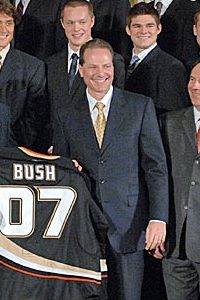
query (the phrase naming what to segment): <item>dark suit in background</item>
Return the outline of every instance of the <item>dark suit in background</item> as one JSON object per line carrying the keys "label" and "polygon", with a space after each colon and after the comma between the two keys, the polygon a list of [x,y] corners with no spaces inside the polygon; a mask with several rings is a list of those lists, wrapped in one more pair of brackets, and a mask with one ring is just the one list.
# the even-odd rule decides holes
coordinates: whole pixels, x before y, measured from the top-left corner
{"label": "dark suit in background", "polygon": [[[31,0],[20,22],[16,25],[15,30],[14,46],[19,49],[30,54],[35,56],[41,59],[45,58],[64,48],[65,44],[64,33],[60,23],[60,13],[62,4],[64,0]],[[13,0],[9,0],[13,4]]]}
{"label": "dark suit in background", "polygon": [[[121,255],[126,253],[130,253],[130,262],[127,267],[132,278],[125,278],[129,275],[123,274],[125,281],[122,286],[127,286],[128,290],[126,292],[135,296],[128,299],[138,299],[138,289],[140,289],[142,268],[141,261],[135,264],[131,257],[134,252],[139,253],[144,247],[145,231],[149,220],[160,220],[167,221],[167,173],[162,145],[155,115],[153,104],[151,100],[141,95],[134,94],[114,88],[114,92],[108,117],[102,147],[99,149],[89,110],[88,101],[86,95],[72,104],[67,110],[59,109],[57,113],[57,126],[55,129],[54,141],[55,153],[60,154],[75,159],[80,163],[90,176],[92,185],[92,195],[103,209],[104,213],[107,218],[109,225],[108,239],[113,249]],[[144,169],[145,178],[149,192],[149,203],[146,197],[143,184],[145,179],[140,176]],[[115,287],[113,294],[113,299],[125,299],[120,297],[119,290]],[[119,266],[115,264],[112,271],[114,272]]]}
{"label": "dark suit in background", "polygon": [[[193,34],[193,25],[194,23],[193,18],[196,11],[200,8],[200,4],[196,1],[184,0],[173,0],[169,6],[164,14],[161,18],[162,30],[158,37],[158,44],[161,49],[176,57],[185,63],[198,57],[199,50],[195,38]],[[154,1],[149,4],[153,5]]]}
{"label": "dark suit in background", "polygon": [[49,108],[46,101],[45,92],[45,68],[44,63],[36,58],[16,49],[10,49],[7,55],[1,70],[0,79],[0,102],[4,103],[9,106],[11,114],[11,129],[13,133],[13,138],[18,146],[25,146],[35,148],[42,151],[45,146],[45,141],[47,136],[47,132],[42,132],[48,119],[48,112]]}
{"label": "dark suit in background", "polygon": [[199,128],[200,112],[200,60],[193,68],[188,85],[188,89],[193,107],[188,108],[178,111],[169,113],[162,117],[161,124],[163,139],[166,151],[169,169],[170,189],[169,222],[167,255],[163,262],[163,268],[168,300],[198,300],[200,296],[199,286],[200,280],[200,204],[199,200],[200,190],[200,154],[197,150],[197,133]]}
{"label": "dark suit in background", "polygon": [[[176,269],[176,262],[173,263],[173,258],[179,258],[180,265],[187,258],[198,265],[200,261],[200,234],[199,230],[200,226],[199,209],[199,200],[200,168],[199,170],[200,157],[196,149],[196,131],[194,119],[193,106],[183,110],[167,114],[163,123],[162,132],[167,154],[171,179],[170,183],[170,212],[168,236],[169,242],[168,256],[163,263],[165,280],[169,290],[168,300],[175,299],[180,300],[191,299],[198,300],[198,290],[197,286],[199,281],[195,271],[191,268],[191,272],[192,280],[184,276],[185,287],[175,278],[173,279],[167,275],[173,272],[173,264]],[[171,263],[168,267],[168,258]],[[178,291],[178,296],[176,291]]]}
{"label": "dark suit in background", "polygon": [[[85,93],[85,89],[86,87],[83,80],[80,76],[79,72],[77,72],[76,76],[73,82],[73,84],[70,90],[69,89],[68,63],[68,50],[66,49],[61,52],[57,53],[51,57],[46,60],[47,64],[47,76],[48,94],[50,101],[53,114],[58,107],[67,107],[70,103],[70,102],[74,101],[78,98],[82,98]],[[121,55],[114,53],[114,64],[115,70],[114,85],[120,88],[124,88],[125,80],[125,66],[124,61]]]}
{"label": "dark suit in background", "polygon": [[159,114],[168,111],[179,109],[185,107],[189,105],[189,97],[187,91],[187,75],[186,70],[183,64],[178,60],[172,56],[167,53],[162,51],[157,45],[138,65],[132,72],[130,76],[126,81],[125,85],[125,89],[134,92],[143,94],[152,98],[154,102],[156,108],[157,114]]}
{"label": "dark suit in background", "polygon": [[90,0],[94,8],[95,24],[92,30],[92,34],[93,38],[100,38],[105,40],[111,44],[113,48],[116,52],[121,54],[124,58],[127,56],[128,50],[131,46],[126,34],[125,30],[126,22],[126,17],[130,8],[130,4],[129,0]]}

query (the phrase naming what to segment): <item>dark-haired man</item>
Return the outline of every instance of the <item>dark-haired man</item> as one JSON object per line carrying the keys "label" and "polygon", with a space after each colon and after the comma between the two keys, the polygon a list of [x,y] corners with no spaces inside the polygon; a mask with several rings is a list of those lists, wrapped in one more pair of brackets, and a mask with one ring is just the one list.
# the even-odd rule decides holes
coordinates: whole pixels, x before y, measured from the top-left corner
{"label": "dark-haired man", "polygon": [[13,134],[13,139],[17,145],[31,147],[42,151],[44,149],[47,132],[44,133],[43,130],[46,124],[48,112],[48,106],[46,102],[45,91],[45,70],[44,63],[36,58],[11,47],[11,43],[13,39],[15,24],[15,19],[16,15],[15,8],[7,1],[0,1],[0,55],[1,59],[0,63],[1,67],[0,76],[0,102],[4,103],[10,108],[11,116],[11,130]]}
{"label": "dark-haired man", "polygon": [[[184,65],[177,59],[160,49],[157,43],[157,39],[162,29],[158,12],[146,3],[138,3],[132,7],[128,15],[126,29],[127,33],[131,38],[133,45],[132,56],[128,63],[130,64],[128,68],[125,89],[134,92],[141,93],[152,98],[156,108],[157,114],[185,107],[189,105],[189,101],[187,91],[187,74]],[[134,57],[138,58],[138,62],[131,64]]]}

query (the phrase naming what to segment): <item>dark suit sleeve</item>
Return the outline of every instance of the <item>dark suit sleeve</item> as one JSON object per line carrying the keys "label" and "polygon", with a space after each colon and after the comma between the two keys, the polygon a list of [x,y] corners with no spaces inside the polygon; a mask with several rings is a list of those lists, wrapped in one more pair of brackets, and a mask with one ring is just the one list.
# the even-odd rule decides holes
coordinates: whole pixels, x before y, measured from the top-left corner
{"label": "dark suit sleeve", "polygon": [[144,114],[141,131],[140,146],[141,153],[142,167],[144,171],[145,180],[147,185],[149,196],[149,220],[153,219],[162,220],[166,222],[168,221],[168,176],[166,160],[159,129],[157,120],[156,118],[154,106],[152,101],[147,102]]}
{"label": "dark suit sleeve", "polygon": [[48,148],[47,141],[48,134],[47,131],[49,119],[49,106],[48,101],[46,96],[45,83],[46,85],[45,67],[43,62],[34,59],[33,64],[32,70],[29,70],[29,75],[27,72],[28,79],[26,79],[29,83],[27,89],[27,93],[22,114],[13,127],[14,135],[17,141],[19,146],[26,146],[35,150],[42,151],[47,148]]}
{"label": "dark suit sleeve", "polygon": [[65,130],[65,125],[61,120],[60,114],[60,110],[56,111],[55,112],[55,117],[53,125],[53,144],[52,142],[53,148],[53,153],[56,154],[66,157],[70,157],[70,155],[69,146],[67,142],[67,138]]}
{"label": "dark suit sleeve", "polygon": [[114,80],[113,82],[114,86],[118,87],[119,88],[124,89],[125,81],[125,64],[124,60],[122,56],[116,53],[114,53],[114,59],[113,57],[114,67]]}

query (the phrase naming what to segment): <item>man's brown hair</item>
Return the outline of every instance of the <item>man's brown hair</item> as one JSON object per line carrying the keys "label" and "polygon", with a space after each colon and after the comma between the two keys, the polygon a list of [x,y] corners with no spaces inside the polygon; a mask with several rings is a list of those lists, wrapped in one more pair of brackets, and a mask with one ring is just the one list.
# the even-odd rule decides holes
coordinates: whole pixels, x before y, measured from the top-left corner
{"label": "man's brown hair", "polygon": [[5,0],[0,0],[0,13],[3,13],[13,18],[14,20],[15,22],[16,20],[16,12],[15,8],[9,1]]}
{"label": "man's brown hair", "polygon": [[142,3],[135,4],[130,10],[127,17],[126,21],[126,25],[130,28],[131,22],[133,17],[135,17],[139,15],[151,15],[154,19],[157,25],[157,27],[160,23],[160,18],[158,13],[157,10],[148,3],[146,3],[140,2]]}
{"label": "man's brown hair", "polygon": [[65,7],[73,7],[73,8],[82,6],[86,6],[88,9],[89,13],[92,19],[93,16],[94,18],[93,5],[91,3],[86,0],[67,0],[63,5],[61,12],[61,20],[63,17]]}
{"label": "man's brown hair", "polygon": [[113,50],[111,46],[108,42],[107,42],[101,39],[95,39],[91,40],[82,45],[80,51],[80,55],[79,62],[81,66],[84,64],[84,55],[86,50],[89,49],[108,49],[112,56],[113,58],[114,54]]}

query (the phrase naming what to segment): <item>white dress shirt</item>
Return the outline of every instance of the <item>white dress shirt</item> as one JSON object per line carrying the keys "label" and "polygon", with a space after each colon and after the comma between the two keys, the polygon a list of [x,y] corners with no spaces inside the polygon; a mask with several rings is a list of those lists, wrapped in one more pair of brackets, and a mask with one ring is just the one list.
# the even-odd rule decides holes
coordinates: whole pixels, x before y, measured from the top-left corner
{"label": "white dress shirt", "polygon": [[194,116],[195,123],[196,129],[196,131],[197,133],[200,125],[200,111],[197,110],[196,107],[193,106]]}
{"label": "white dress shirt", "polygon": [[[88,99],[89,107],[90,112],[93,124],[94,125],[95,125],[98,114],[98,110],[95,106],[98,101],[90,95],[87,87],[86,91],[87,99]],[[113,87],[112,85],[106,95],[102,98],[101,102],[105,105],[104,109],[103,109],[106,120],[107,120],[110,107],[112,97],[113,93]]]}
{"label": "white dress shirt", "polygon": [[135,67],[137,67],[139,63],[141,63],[142,60],[154,49],[157,45],[157,43],[155,43],[148,48],[142,51],[138,54],[137,55],[134,51],[134,49],[133,47],[132,54],[132,58],[133,56],[137,56],[139,57],[139,61],[136,63]]}
{"label": "white dress shirt", "polygon": [[7,45],[7,46],[0,51],[1,61],[2,66],[3,64],[7,54],[10,49],[10,44]]}

